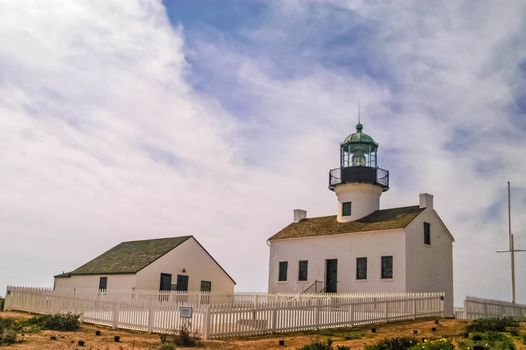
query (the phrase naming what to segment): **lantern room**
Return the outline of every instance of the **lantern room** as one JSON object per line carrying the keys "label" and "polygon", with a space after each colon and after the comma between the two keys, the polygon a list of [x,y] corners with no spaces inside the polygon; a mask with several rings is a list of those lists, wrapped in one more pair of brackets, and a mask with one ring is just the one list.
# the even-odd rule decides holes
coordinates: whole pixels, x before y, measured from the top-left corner
{"label": "lantern room", "polygon": [[341,143],[340,150],[340,167],[343,168],[353,166],[364,166],[376,168],[377,164],[376,160],[378,145],[373,139],[372,137],[362,132],[363,128],[363,124],[359,123],[356,126],[356,132],[350,135]]}
{"label": "lantern room", "polygon": [[389,190],[389,175],[387,170],[382,169],[377,167],[377,155],[378,145],[371,136],[363,133],[363,125],[359,122],[356,126],[356,132],[349,135],[345,139],[340,145],[340,167],[330,171],[329,178],[329,189],[334,190],[336,185],[348,183],[366,183],[380,186],[383,192]]}

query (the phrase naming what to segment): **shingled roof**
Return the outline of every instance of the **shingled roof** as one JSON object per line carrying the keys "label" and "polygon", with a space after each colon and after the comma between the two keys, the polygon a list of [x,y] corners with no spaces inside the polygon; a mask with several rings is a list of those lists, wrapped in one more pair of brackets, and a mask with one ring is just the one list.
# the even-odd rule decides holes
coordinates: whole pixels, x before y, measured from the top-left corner
{"label": "shingled roof", "polygon": [[338,222],[335,215],[315,218],[308,218],[290,224],[277,233],[268,239],[275,240],[297,238],[332,235],[339,234],[363,232],[395,229],[404,228],[411,222],[425,209],[418,206],[404,207],[378,210],[358,220],[342,223]]}
{"label": "shingled roof", "polygon": [[180,236],[167,238],[144,240],[123,242],[71,272],[55,276],[56,277],[68,277],[72,275],[111,274],[121,274],[136,273],[187,240],[193,236]]}

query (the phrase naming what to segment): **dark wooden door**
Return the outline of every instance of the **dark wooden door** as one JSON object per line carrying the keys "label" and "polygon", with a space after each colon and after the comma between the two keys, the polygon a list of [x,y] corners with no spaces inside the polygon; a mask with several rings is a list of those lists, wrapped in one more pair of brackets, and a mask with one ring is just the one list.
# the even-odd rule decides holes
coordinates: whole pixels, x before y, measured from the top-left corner
{"label": "dark wooden door", "polygon": [[336,293],[337,291],[337,259],[327,259],[326,262],[326,268],[325,291],[328,293]]}
{"label": "dark wooden door", "polygon": [[177,291],[188,291],[188,276],[184,275],[177,275]]}
{"label": "dark wooden door", "polygon": [[169,291],[171,290],[172,276],[173,275],[169,274],[161,273],[160,282],[160,290],[163,291]]}

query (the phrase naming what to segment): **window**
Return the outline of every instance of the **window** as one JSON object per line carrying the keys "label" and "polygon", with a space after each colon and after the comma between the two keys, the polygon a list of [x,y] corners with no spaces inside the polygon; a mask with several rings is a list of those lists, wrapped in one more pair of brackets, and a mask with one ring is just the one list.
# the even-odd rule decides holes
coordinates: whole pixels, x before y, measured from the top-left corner
{"label": "window", "polygon": [[381,259],[381,277],[382,279],[386,279],[393,278],[393,257],[391,256],[382,256]]}
{"label": "window", "polygon": [[430,223],[424,222],[424,244],[429,245],[431,244],[431,236],[430,227]]}
{"label": "window", "polygon": [[[177,275],[176,286],[176,290],[179,291],[188,291],[189,277],[190,276],[184,275]],[[170,277],[171,279],[171,274]]]}
{"label": "window", "polygon": [[356,279],[359,280],[363,280],[367,279],[367,258],[365,257],[360,257],[356,259]]}
{"label": "window", "polygon": [[211,290],[211,281],[201,281],[200,291],[205,292],[210,292]]}
{"label": "window", "polygon": [[279,272],[278,281],[287,281],[287,276],[288,262],[286,261],[280,261],[279,264]]}
{"label": "window", "polygon": [[342,216],[350,216],[351,214],[351,202],[346,202],[342,203]]}
{"label": "window", "polygon": [[162,273],[160,275],[160,286],[159,290],[164,291],[168,291],[172,290],[172,274]]}
{"label": "window", "polygon": [[107,289],[107,285],[108,277],[100,277],[99,282],[99,290],[105,290]]}
{"label": "window", "polygon": [[308,261],[306,260],[302,260],[304,261],[299,261],[299,269],[298,280],[301,281],[307,281],[308,279]]}

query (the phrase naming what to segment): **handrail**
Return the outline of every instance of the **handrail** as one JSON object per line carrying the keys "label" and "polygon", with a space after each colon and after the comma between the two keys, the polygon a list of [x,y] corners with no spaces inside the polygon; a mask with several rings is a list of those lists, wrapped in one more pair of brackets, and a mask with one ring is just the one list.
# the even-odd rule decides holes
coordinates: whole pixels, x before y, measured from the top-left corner
{"label": "handrail", "polygon": [[315,280],[311,285],[304,290],[301,294],[308,294],[313,292],[309,290],[313,288],[314,288],[314,293],[322,293],[324,292],[326,288],[325,287],[321,288],[318,291],[318,284],[320,284],[320,282],[323,286],[323,281],[321,281]]}
{"label": "handrail", "polygon": [[389,171],[378,167],[353,166],[349,167],[337,168],[329,170],[329,189],[333,191],[336,185],[355,182],[362,182],[374,184],[381,186],[386,191],[389,187]]}

